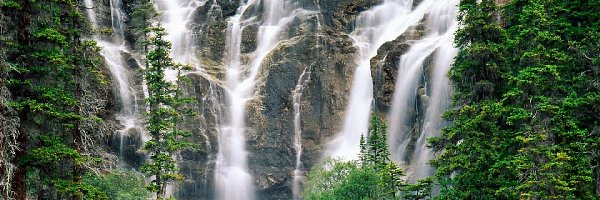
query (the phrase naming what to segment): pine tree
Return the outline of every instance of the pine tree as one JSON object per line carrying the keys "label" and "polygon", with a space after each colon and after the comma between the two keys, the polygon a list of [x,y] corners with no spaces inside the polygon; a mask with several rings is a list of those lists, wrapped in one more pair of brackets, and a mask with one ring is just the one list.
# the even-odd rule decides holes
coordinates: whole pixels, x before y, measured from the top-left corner
{"label": "pine tree", "polygon": [[433,163],[437,168],[436,179],[441,184],[440,199],[595,199],[599,190],[600,176],[597,171],[599,138],[597,132],[600,120],[600,90],[594,86],[594,81],[598,80],[597,53],[600,18],[598,1],[540,0],[512,0],[499,7],[494,0],[463,0],[460,4],[460,20],[462,25],[457,34],[456,44],[461,50],[449,74],[455,88],[454,99],[457,107],[445,115],[452,122],[440,136],[431,140],[431,146],[441,151],[441,155]]}
{"label": "pine tree", "polygon": [[[85,52],[91,52],[95,45],[81,41],[81,30],[85,30],[86,22],[79,12],[77,2],[72,0],[41,2],[21,0],[8,0],[0,3],[0,9],[14,24],[13,34],[2,41],[6,46],[7,62],[6,72],[6,85],[11,95],[9,106],[17,112],[20,123],[18,129],[18,150],[11,161],[17,166],[12,181],[12,192],[15,199],[25,199],[28,190],[24,181],[37,179],[46,185],[31,186],[46,190],[51,197],[65,199],[82,199],[86,197],[101,197],[97,190],[83,184],[81,178],[84,172],[82,166],[89,158],[82,153],[82,135],[81,122],[90,116],[82,116],[80,103],[82,99],[81,83],[83,74],[99,66],[86,59]],[[29,177],[28,174],[37,174]]]}
{"label": "pine tree", "polygon": [[[147,64],[148,68],[144,70],[144,77],[147,82],[149,95],[147,99],[149,106],[147,129],[153,138],[145,144],[145,148],[150,154],[150,160],[141,167],[142,171],[155,177],[151,184],[147,186],[149,190],[156,193],[157,199],[165,199],[166,185],[174,181],[182,180],[183,176],[177,172],[176,161],[173,157],[176,152],[193,146],[190,143],[183,140],[183,138],[189,136],[190,132],[180,129],[179,124],[183,119],[184,115],[191,113],[185,109],[186,104],[191,103],[191,99],[182,97],[182,89],[180,85],[185,82],[185,78],[181,72],[189,68],[183,65],[175,64],[169,56],[170,47],[170,43],[164,39],[165,34],[164,29],[159,27],[149,29],[149,36],[147,43],[149,50],[147,57]],[[178,74],[176,82],[170,82],[165,79],[165,70],[177,70]]]}
{"label": "pine tree", "polygon": [[403,185],[401,177],[404,176],[402,170],[394,163],[390,159],[390,153],[387,146],[386,133],[387,135],[387,126],[378,117],[374,116],[370,120],[369,136],[365,145],[364,137],[361,137],[361,154],[360,156],[362,167],[366,167],[374,169],[379,175],[379,182],[378,184],[382,191],[390,198],[396,198],[396,195],[400,190]]}

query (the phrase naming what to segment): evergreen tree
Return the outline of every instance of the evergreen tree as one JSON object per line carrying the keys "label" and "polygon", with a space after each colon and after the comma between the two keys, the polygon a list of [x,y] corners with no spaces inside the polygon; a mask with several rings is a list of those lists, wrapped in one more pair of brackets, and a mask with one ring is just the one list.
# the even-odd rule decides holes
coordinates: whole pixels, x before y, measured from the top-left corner
{"label": "evergreen tree", "polygon": [[414,184],[404,184],[401,190],[403,191],[402,199],[409,200],[413,200],[430,199],[433,197],[432,193],[433,177],[429,177],[424,179],[423,179]]}
{"label": "evergreen tree", "polygon": [[[149,29],[149,36],[147,43],[149,50],[147,57],[147,64],[148,68],[144,70],[144,77],[147,82],[149,95],[147,99],[149,106],[147,129],[153,138],[145,144],[145,148],[150,154],[150,160],[141,167],[142,171],[155,177],[151,184],[147,186],[149,190],[156,193],[158,199],[165,199],[166,185],[174,181],[182,180],[183,176],[177,172],[176,162],[173,157],[176,152],[193,146],[182,138],[189,136],[190,132],[180,129],[179,124],[183,119],[184,114],[193,114],[185,108],[186,104],[190,103],[194,100],[182,96],[182,89],[179,85],[186,82],[186,78],[181,74],[182,70],[186,70],[190,67],[182,65],[175,64],[169,56],[170,47],[170,43],[164,39],[165,34],[164,29],[159,27]],[[177,81],[173,82],[166,80],[165,75],[166,70],[177,70]]]}
{"label": "evergreen tree", "polygon": [[379,173],[379,186],[384,193],[390,198],[394,199],[403,185],[401,177],[404,176],[402,170],[394,163],[389,159],[390,153],[388,149],[386,136],[387,132],[387,126],[377,116],[373,116],[370,122],[368,142],[365,144],[363,136],[361,139],[361,162],[364,167],[372,168]]}
{"label": "evergreen tree", "polygon": [[[2,66],[4,73],[2,74],[11,97],[8,103],[11,109],[16,111],[20,122],[18,127],[17,146],[18,150],[12,158],[16,168],[11,185],[11,193],[15,199],[25,199],[28,190],[42,189],[46,190],[48,198],[69,199],[82,199],[86,197],[103,198],[96,189],[82,183],[83,165],[89,158],[82,154],[83,134],[81,122],[89,117],[94,118],[96,116],[84,116],[81,112],[81,102],[83,98],[81,84],[84,74],[90,74],[99,66],[86,56],[87,52],[94,53],[95,44],[82,41],[81,35],[87,24],[78,9],[77,2],[70,0],[41,2],[24,0],[8,0],[0,2],[2,13],[13,22],[14,32],[2,38],[3,47],[6,54],[6,65]],[[26,188],[26,180],[37,180],[42,183],[35,188]]]}
{"label": "evergreen tree", "polygon": [[461,50],[450,73],[455,89],[455,102],[459,107],[445,114],[453,122],[439,137],[431,140],[432,147],[444,151],[434,163],[437,167],[437,178],[441,186],[440,199],[597,199],[599,182],[597,149],[600,141],[596,133],[599,127],[600,91],[593,84],[599,77],[597,61],[592,55],[597,55],[600,18],[597,1],[541,0],[513,0],[500,7],[492,0],[462,0],[460,6],[460,19],[462,26],[458,32],[456,42]]}
{"label": "evergreen tree", "polygon": [[402,179],[403,174],[401,169],[389,159],[390,154],[387,146],[386,137],[387,129],[385,124],[378,118],[374,116],[370,121],[369,134],[367,141],[361,135],[359,161],[341,162],[333,160],[317,166],[308,174],[308,179],[302,196],[306,199],[398,199],[398,195],[404,186]]}
{"label": "evergreen tree", "polygon": [[149,29],[153,27],[152,23],[158,16],[158,12],[154,9],[154,5],[151,0],[136,0],[131,9],[133,11],[131,14],[131,23],[132,25],[131,29],[134,35],[143,36],[144,39],[140,40],[133,38],[134,42],[134,48],[144,52],[148,52],[148,46],[146,41],[147,35],[150,31]]}
{"label": "evergreen tree", "polygon": [[373,167],[378,171],[384,169],[388,162],[390,162],[390,154],[388,149],[386,140],[387,128],[385,124],[381,122],[380,118],[373,116],[370,122],[369,133],[366,145],[361,146],[361,151],[366,152],[365,160],[361,161],[366,165]]}

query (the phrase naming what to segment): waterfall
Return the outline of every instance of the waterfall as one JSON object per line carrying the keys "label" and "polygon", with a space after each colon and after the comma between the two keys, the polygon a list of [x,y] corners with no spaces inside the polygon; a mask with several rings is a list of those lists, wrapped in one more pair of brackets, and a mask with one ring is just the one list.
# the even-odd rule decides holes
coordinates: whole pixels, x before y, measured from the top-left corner
{"label": "waterfall", "polygon": [[301,199],[300,194],[302,190],[302,185],[303,173],[301,168],[302,162],[301,158],[302,154],[302,141],[301,114],[301,103],[302,93],[305,87],[307,86],[310,79],[311,72],[309,68],[312,66],[308,66],[310,67],[305,68],[300,76],[294,89],[292,93],[293,97],[294,124],[294,135],[293,140],[294,144],[294,148],[296,151],[296,156],[295,169],[293,172],[294,177],[293,180],[293,191],[294,199]]}
{"label": "waterfall", "polygon": [[[121,0],[110,0],[111,16],[111,26],[114,34],[109,38],[98,35],[92,36],[92,39],[97,42],[101,49],[100,54],[104,57],[105,62],[108,66],[113,79],[115,80],[120,104],[119,111],[116,118],[124,128],[117,131],[120,143],[119,148],[119,157],[123,157],[123,150],[124,136],[131,130],[136,130],[140,135],[142,141],[146,140],[143,135],[140,127],[137,123],[138,115],[138,110],[137,99],[135,91],[132,87],[130,77],[130,73],[125,64],[123,53],[130,53],[125,44],[123,31],[121,24],[123,21],[123,13],[120,9],[121,5]],[[99,26],[97,16],[93,8],[96,6],[92,0],[85,0],[85,6],[91,9],[86,9],[86,13],[91,23],[94,30],[98,30]]]}
{"label": "waterfall", "polygon": [[[410,162],[409,170],[415,178],[422,178],[431,174],[433,169],[426,163],[434,156],[426,146],[426,140],[438,134],[443,124],[441,114],[448,108],[449,94],[449,82],[445,76],[457,52],[452,43],[457,24],[455,20],[458,4],[457,0],[444,1],[430,0],[424,0],[414,8],[412,0],[386,0],[381,4],[361,13],[356,21],[356,28],[351,35],[354,42],[354,46],[358,49],[357,66],[353,81],[343,126],[341,131],[329,144],[326,156],[347,159],[356,159],[359,152],[359,146],[360,136],[368,132],[368,124],[373,98],[373,88],[370,67],[371,59],[377,55],[377,51],[384,43],[394,40],[407,31],[409,27],[417,25],[426,18],[427,35],[422,40],[411,42],[411,49],[401,57],[400,61],[391,111],[388,118],[390,129],[388,135],[388,143],[392,156],[392,160],[397,163],[406,165]],[[411,120],[415,120],[410,114],[417,110],[417,102],[428,105],[424,120],[424,127],[416,143],[414,152],[407,152],[412,127]],[[433,78],[429,89],[419,85],[423,80],[424,62],[435,53],[432,69]],[[430,97],[425,94],[427,89],[431,90]],[[413,161],[408,161],[409,153]]]}
{"label": "waterfall", "polygon": [[[229,91],[227,95],[228,101],[228,119],[227,126],[223,127],[219,135],[219,151],[215,170],[216,190],[217,197],[224,200],[231,199],[252,199],[253,190],[252,183],[252,176],[248,173],[247,162],[247,154],[245,149],[244,124],[244,114],[245,104],[244,100],[233,91]],[[242,25],[241,19],[244,12],[252,2],[248,2],[240,7],[235,15],[228,21],[227,40],[227,56],[228,60],[227,73],[227,87],[234,88],[240,85],[241,65],[240,61]]]}
{"label": "waterfall", "polygon": [[[426,139],[436,136],[446,123],[440,116],[449,107],[450,83],[446,76],[457,50],[453,46],[453,35],[457,27],[456,16],[458,0],[439,1],[435,0],[423,0],[417,5],[411,0],[383,0],[380,4],[360,13],[356,19],[355,28],[350,36],[357,51],[353,79],[342,127],[334,138],[326,144],[325,156],[349,160],[358,158],[360,136],[368,134],[369,119],[373,102],[373,80],[371,76],[371,62],[380,47],[408,32],[412,27],[423,23],[426,28],[424,36],[413,41],[404,41],[411,46],[401,57],[398,66],[398,74],[390,112],[388,116],[389,125],[388,142],[393,160],[406,168],[411,181],[431,175],[433,169],[427,164],[434,154],[426,147]],[[217,76],[206,77],[199,58],[196,54],[198,46],[192,26],[196,18],[195,11],[198,7],[204,6],[207,0],[153,0],[160,17],[158,23],[165,28],[167,34],[165,39],[172,43],[171,56],[175,62],[190,65],[209,82],[215,83],[209,90],[216,121],[218,146],[214,172],[204,176],[214,176],[214,189],[217,199],[250,200],[255,198],[254,178],[248,164],[249,154],[246,145],[247,126],[246,107],[257,95],[256,87],[260,82],[263,64],[270,62],[269,56],[288,35],[288,26],[297,16],[310,13],[294,7],[301,4],[292,0],[243,0],[235,14],[227,19],[224,65],[226,69],[223,80]],[[142,130],[138,124],[139,115],[136,93],[132,88],[131,71],[125,65],[126,56],[130,51],[124,39],[122,23],[126,21],[120,0],[110,0],[110,23],[114,34],[110,37],[96,35],[92,37],[102,48],[101,54],[110,70],[119,99],[119,111],[117,118],[124,128],[117,132],[121,142],[130,129]],[[292,183],[293,199],[300,199],[304,170],[302,141],[303,131],[301,117],[303,92],[311,76],[312,65],[305,68],[292,89],[293,123],[293,148],[295,152],[295,164]],[[320,13],[320,4],[317,0],[319,12],[315,12],[317,23],[316,46],[325,49],[326,40],[323,36],[328,30],[328,18]],[[247,28],[254,31],[257,27],[255,51],[242,53],[242,34]],[[422,128],[418,129],[419,137],[411,141],[413,114],[415,110],[422,112]],[[85,9],[95,31],[100,30],[103,22],[93,9]],[[167,79],[173,81],[177,72],[173,70],[167,70]],[[86,7],[93,8],[93,0],[84,0]],[[222,99],[212,94],[222,90],[225,94]],[[206,144],[211,146],[208,134],[203,136]],[[410,142],[414,142],[414,149],[407,151]],[[173,186],[169,184],[169,194]]]}
{"label": "waterfall", "polygon": [[358,50],[357,60],[357,67],[353,79],[349,102],[345,113],[344,124],[341,131],[337,135],[328,145],[328,149],[325,153],[327,157],[332,157],[347,160],[357,159],[360,149],[359,144],[361,135],[367,135],[368,131],[370,113],[373,100],[373,84],[370,67],[370,60],[377,55],[377,50],[385,43],[394,40],[403,33],[411,26],[419,22],[423,17],[427,10],[426,8],[436,2],[433,0],[427,0],[423,2],[414,10],[412,10],[412,0],[387,0],[380,4],[366,11],[361,12],[356,21],[356,28],[351,34],[355,46]]}
{"label": "waterfall", "polygon": [[[165,29],[166,35],[165,39],[171,43],[170,57],[173,58],[174,63],[188,65],[198,72],[202,72],[200,60],[195,56],[197,45],[189,23],[193,20],[194,11],[199,7],[204,5],[207,0],[154,0],[154,5],[156,9],[160,14],[159,25]],[[173,69],[165,69],[165,79],[169,81],[177,81],[177,71]],[[167,185],[166,192],[167,197],[172,196],[175,190],[175,186],[171,183]],[[173,159],[177,160],[177,155],[173,155]]]}
{"label": "waterfall", "polygon": [[[202,71],[200,61],[195,54],[197,46],[193,32],[190,28],[190,21],[192,23],[194,11],[199,7],[204,5],[207,0],[154,0],[154,4],[157,10],[160,14],[160,25],[165,28],[167,34],[165,39],[170,42],[172,46],[170,55],[176,63],[184,64],[192,66],[197,71]],[[168,69],[165,74],[166,79],[172,81],[176,80],[176,71]]]}
{"label": "waterfall", "polygon": [[[286,1],[276,0],[265,0],[259,1],[249,0],[239,7],[235,16],[231,17],[228,22],[227,35],[227,64],[226,85],[228,109],[227,118],[219,136],[219,151],[215,173],[217,198],[227,200],[254,199],[253,179],[248,171],[247,162],[247,152],[245,148],[245,111],[247,102],[254,97],[256,79],[265,58],[277,45],[282,38],[282,33],[294,17],[294,13],[288,10],[290,5]],[[258,29],[256,50],[252,54],[249,66],[241,62],[241,44],[242,32],[246,26],[255,22],[256,18],[243,19],[244,14],[248,8],[256,4],[262,4],[264,8],[263,19]]]}
{"label": "waterfall", "polygon": [[[427,34],[423,39],[416,41],[407,53],[401,58],[399,74],[396,85],[391,114],[398,116],[390,118],[390,124],[393,124],[398,132],[391,132],[392,135],[400,133],[404,138],[400,145],[392,144],[400,148],[395,151],[399,159],[407,158],[411,153],[408,169],[408,181],[415,181],[424,178],[433,174],[434,170],[428,163],[433,157],[431,149],[426,147],[427,139],[438,135],[445,122],[441,117],[444,111],[450,107],[450,82],[446,75],[458,51],[454,46],[454,34],[458,25],[456,19],[458,0],[451,0],[438,3],[432,7],[426,22],[428,27]],[[405,124],[407,106],[420,106],[409,104],[415,100],[406,97],[418,98],[425,109],[425,115],[423,121],[423,127],[414,146],[414,152],[410,152],[406,145],[410,139],[406,136],[411,132],[402,132],[410,129],[397,127]],[[429,67],[430,78],[427,84],[428,91],[419,91],[419,80],[423,73],[423,62],[427,57],[431,57],[433,62]],[[395,119],[403,121],[391,121]]]}

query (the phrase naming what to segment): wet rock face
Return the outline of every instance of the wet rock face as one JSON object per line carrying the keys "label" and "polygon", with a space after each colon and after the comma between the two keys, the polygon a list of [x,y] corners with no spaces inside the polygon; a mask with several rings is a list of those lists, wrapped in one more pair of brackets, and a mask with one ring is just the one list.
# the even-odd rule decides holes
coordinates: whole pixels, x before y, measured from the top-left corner
{"label": "wet rock face", "polygon": [[379,48],[378,51],[377,56],[371,59],[371,69],[374,85],[375,111],[381,113],[388,113],[391,109],[396,81],[398,76],[398,70],[401,60],[401,56],[409,50],[411,45],[411,40],[419,40],[424,36],[425,32],[424,20],[422,20],[420,24],[410,27],[407,32],[394,40],[386,43]]}
{"label": "wet rock face", "polygon": [[341,0],[316,0],[323,16],[324,20],[326,26],[330,27],[337,32],[351,32],[354,27],[354,21],[360,12],[367,10],[371,7],[376,5],[380,1],[376,0],[357,0],[353,1]]}
{"label": "wet rock face", "polygon": [[186,178],[183,182],[176,185],[175,194],[178,199],[215,199],[214,192],[214,175],[215,163],[218,151],[218,136],[220,125],[222,122],[222,112],[225,102],[224,89],[219,85],[215,84],[205,77],[197,74],[189,74],[188,76],[192,81],[190,84],[185,86],[188,95],[194,97],[197,102],[190,106],[199,115],[187,117],[182,128],[191,131],[193,135],[187,139],[197,145],[195,148],[180,152],[177,158],[180,171]]}
{"label": "wet rock face", "polygon": [[[258,199],[292,199],[292,185],[296,151],[293,147],[294,124],[292,93],[303,70],[308,69],[312,74],[301,100],[302,143],[303,149],[301,171],[307,171],[321,159],[321,153],[328,140],[340,129],[355,66],[354,59],[356,51],[348,35],[353,19],[360,10],[372,6],[374,1],[365,1],[351,3],[347,1],[302,0],[296,4],[306,9],[317,10],[320,6],[322,11],[299,16],[291,22],[284,34],[284,38],[263,62],[256,86],[255,98],[249,101],[247,106],[246,121],[247,128],[246,135],[248,155],[248,167],[253,178]],[[221,113],[226,113],[224,93],[220,88],[217,100],[210,102],[211,94],[210,82],[206,77],[194,76],[193,88],[188,91],[199,99],[198,110],[202,115],[194,124],[190,122],[190,128],[194,129],[195,136],[191,139],[196,143],[205,144],[199,150],[181,152],[180,166],[187,180],[177,187],[177,198],[182,199],[214,199],[214,162],[218,151],[217,128],[222,122]],[[224,2],[217,1],[222,16],[212,19],[205,13],[208,2],[204,7],[205,11],[198,11],[199,20],[206,19],[193,30],[199,34],[201,60],[214,60],[208,68],[220,68],[222,71],[225,66],[214,67],[227,62],[224,57],[227,18],[236,12],[226,11]],[[246,58],[256,50],[258,25],[246,26],[242,33],[242,52]],[[254,15],[262,10],[260,4],[243,15]],[[214,78],[224,81],[224,76],[215,76]],[[202,36],[210,33],[216,35]],[[215,107],[222,109],[216,112]]]}
{"label": "wet rock face", "polygon": [[[257,82],[254,99],[249,101],[246,108],[246,147],[248,151],[248,167],[253,178],[258,199],[291,199],[293,175],[296,159],[296,151],[293,146],[294,126],[294,117],[292,93],[303,70],[311,71],[311,75],[300,99],[301,111],[302,143],[303,150],[301,171],[306,172],[321,159],[321,154],[328,142],[341,128],[354,72],[356,52],[349,34],[354,28],[354,21],[360,12],[368,9],[378,3],[378,0],[296,0],[294,5],[313,12],[296,17],[283,34],[284,38],[263,62]],[[225,78],[227,19],[235,14],[240,2],[236,0],[217,0],[216,4],[209,0],[192,14],[196,17],[190,24],[199,47],[195,51],[207,73],[202,75],[190,74],[193,83],[186,87],[187,95],[195,97],[198,102],[191,106],[200,115],[188,118],[183,126],[193,132],[193,136],[188,140],[200,145],[197,149],[182,151],[178,156],[178,166],[187,179],[176,186],[175,195],[178,199],[215,199],[214,169],[219,147],[218,140],[219,131],[226,113],[226,90],[222,87]],[[415,27],[414,35],[406,35],[384,45],[372,61],[377,112],[384,113],[389,109],[401,54],[409,49],[410,43],[404,42],[409,38],[418,38],[419,28]],[[252,57],[257,45],[258,24],[246,26],[242,33],[241,49],[243,63]],[[263,7],[258,5],[248,9],[244,15],[246,19],[255,15],[260,20]],[[123,2],[136,2],[129,0]]]}
{"label": "wet rock face", "polygon": [[199,47],[197,55],[203,59],[200,60],[211,60],[208,62],[224,62],[223,57],[226,46],[226,42],[227,18],[235,15],[237,9],[239,5],[240,1],[232,0],[217,0],[216,3],[212,1],[207,1],[204,5],[199,7],[193,12],[194,18],[193,22],[189,25],[192,27],[192,31],[196,33],[196,40]]}
{"label": "wet rock face", "polygon": [[[290,199],[292,195],[292,184],[296,150],[293,147],[294,126],[294,118],[292,93],[301,74],[304,69],[311,72],[311,78],[301,100],[301,114],[303,153],[301,170],[306,171],[320,159],[320,153],[329,137],[341,126],[340,122],[346,101],[346,94],[349,90],[353,68],[353,55],[354,51],[348,38],[336,38],[317,31],[318,15],[309,15],[300,17],[290,25],[288,33],[290,38],[280,43],[264,62],[260,77],[261,81],[257,87],[258,95],[248,106],[247,123],[249,128],[248,133],[249,167],[255,180],[255,184],[259,199]],[[316,36],[309,33],[316,33],[322,36]],[[338,40],[347,40],[342,43]]]}

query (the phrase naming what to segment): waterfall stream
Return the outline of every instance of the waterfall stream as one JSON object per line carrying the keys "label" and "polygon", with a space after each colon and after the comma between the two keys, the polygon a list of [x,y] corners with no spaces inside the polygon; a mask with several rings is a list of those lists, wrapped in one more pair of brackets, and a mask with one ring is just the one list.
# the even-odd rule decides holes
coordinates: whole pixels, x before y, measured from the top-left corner
{"label": "waterfall stream", "polygon": [[403,33],[411,26],[417,23],[422,19],[428,8],[436,0],[427,0],[423,2],[414,10],[412,10],[412,0],[386,0],[381,4],[361,13],[356,22],[356,28],[351,35],[354,42],[354,46],[358,49],[358,53],[356,61],[357,67],[353,79],[349,102],[347,107],[343,126],[341,131],[334,140],[331,142],[325,156],[349,160],[357,159],[360,150],[359,143],[361,135],[367,135],[369,119],[373,100],[373,83],[371,75],[370,63],[371,59],[377,55],[377,50],[385,43],[394,40]]}
{"label": "waterfall stream", "polygon": [[[167,35],[165,39],[171,43],[171,56],[174,62],[192,66],[197,71],[202,71],[200,61],[195,54],[197,45],[194,38],[194,35],[190,27],[190,23],[194,17],[193,14],[195,9],[205,4],[207,0],[154,0],[156,9],[160,14],[160,25],[165,28]],[[176,70],[166,70],[166,76],[167,80],[174,81],[176,78]]]}
{"label": "waterfall stream", "polygon": [[[247,160],[247,152],[245,148],[245,136],[246,128],[245,123],[246,105],[253,97],[258,74],[265,58],[277,45],[282,38],[282,33],[294,16],[290,10],[287,1],[275,0],[265,0],[257,2],[253,0],[249,0],[239,7],[236,14],[228,20],[227,41],[227,66],[226,83],[228,116],[219,136],[219,152],[215,171],[217,195],[218,199],[231,200],[254,199],[253,177],[248,173]],[[249,64],[241,63],[241,46],[242,32],[248,24],[256,23],[254,18],[244,20],[243,16],[248,7],[261,2],[264,7],[263,19],[257,33],[257,48],[252,54],[252,59]]]}
{"label": "waterfall stream", "polygon": [[[113,31],[112,37],[97,35],[92,36],[92,39],[97,42],[101,49],[100,53],[104,58],[114,81],[115,81],[118,93],[117,97],[119,101],[119,112],[116,117],[123,128],[117,131],[119,139],[119,155],[123,160],[124,140],[124,136],[131,130],[135,129],[140,135],[140,141],[147,141],[137,121],[139,117],[138,112],[137,97],[130,80],[130,72],[126,67],[125,60],[122,54],[130,52],[125,44],[123,30],[121,25],[123,21],[123,13],[121,10],[121,0],[110,0],[111,17],[111,27]],[[86,9],[86,13],[93,27],[96,31],[101,27],[98,23],[97,15],[93,9]],[[95,8],[93,0],[85,0],[85,6],[89,8]]]}
{"label": "waterfall stream", "polygon": [[[407,156],[411,153],[410,158],[407,175],[409,181],[415,181],[432,175],[434,170],[428,163],[434,156],[430,148],[426,147],[427,139],[438,135],[445,122],[441,117],[444,111],[448,109],[450,105],[450,82],[446,75],[458,51],[454,46],[454,34],[458,25],[456,18],[458,0],[451,0],[439,3],[433,6],[428,18],[426,22],[428,26],[427,35],[422,39],[416,42],[406,54],[402,57],[399,68],[406,71],[399,71],[398,80],[395,90],[392,112],[398,114],[405,115],[409,112],[403,112],[402,104],[406,105],[409,100],[399,96],[411,96],[421,99],[425,113],[423,121],[423,127],[420,131],[419,137],[415,143],[413,152],[406,152],[410,149],[405,147],[404,143],[397,146],[405,148],[396,150],[398,156]],[[428,57],[432,57],[432,63],[429,67],[429,78],[427,82],[427,87],[429,91],[423,91],[419,92],[418,77],[422,77],[423,61]],[[395,126],[404,125],[403,121],[389,121]],[[396,134],[408,134],[405,132],[391,132],[391,135]]]}
{"label": "waterfall stream", "polygon": [[[352,34],[354,45],[358,50],[357,64],[343,128],[334,140],[330,142],[326,156],[347,159],[356,159],[359,152],[359,146],[360,136],[368,133],[368,124],[373,98],[373,89],[371,73],[371,59],[376,56],[378,49],[385,43],[395,39],[425,19],[427,35],[422,40],[410,42],[412,48],[401,57],[391,111],[388,118],[390,128],[388,136],[388,143],[393,159],[397,163],[406,165],[410,163],[407,170],[417,178],[422,178],[432,174],[431,167],[426,163],[432,158],[432,154],[426,146],[426,139],[431,137],[438,133],[442,126],[441,114],[448,107],[449,95],[449,82],[445,76],[456,53],[453,47],[453,36],[457,26],[454,19],[456,15],[458,2],[454,0],[446,1],[424,0],[414,8],[412,0],[386,0],[381,4],[361,13],[356,22],[356,29]],[[426,107],[425,127],[421,133],[416,145],[414,152],[408,152],[407,148],[410,141],[410,133],[411,127],[408,122],[416,119],[409,117],[410,110],[418,106],[415,102],[416,98],[421,98],[431,106]],[[434,53],[432,70],[434,75],[431,81],[431,98],[425,94],[417,95],[426,89],[419,85],[422,81],[424,70],[424,61]],[[414,159],[408,160],[409,155]]]}
{"label": "waterfall stream", "polygon": [[294,121],[294,136],[293,140],[294,144],[294,148],[296,151],[296,157],[295,168],[293,172],[294,175],[293,180],[293,188],[294,199],[301,199],[300,194],[302,190],[302,185],[303,173],[301,168],[302,166],[302,162],[301,158],[302,154],[302,144],[301,109],[301,103],[302,93],[304,89],[308,84],[311,74],[310,67],[305,68],[300,76],[294,89],[292,93],[293,97],[293,101]]}
{"label": "waterfall stream", "polygon": [[[236,91],[229,91],[227,95],[228,101],[228,119],[227,126],[223,127],[219,134],[219,153],[217,159],[215,174],[217,198],[225,200],[228,199],[252,199],[253,190],[252,183],[252,176],[248,173],[247,162],[247,153],[245,149],[245,141],[244,132],[245,126],[244,117],[245,102],[240,96],[236,95]],[[228,23],[227,38],[227,57],[228,61],[227,72],[227,87],[236,87],[240,85],[241,65],[240,61],[242,22],[242,15],[253,2],[251,1],[239,7],[236,15],[231,18]]]}

